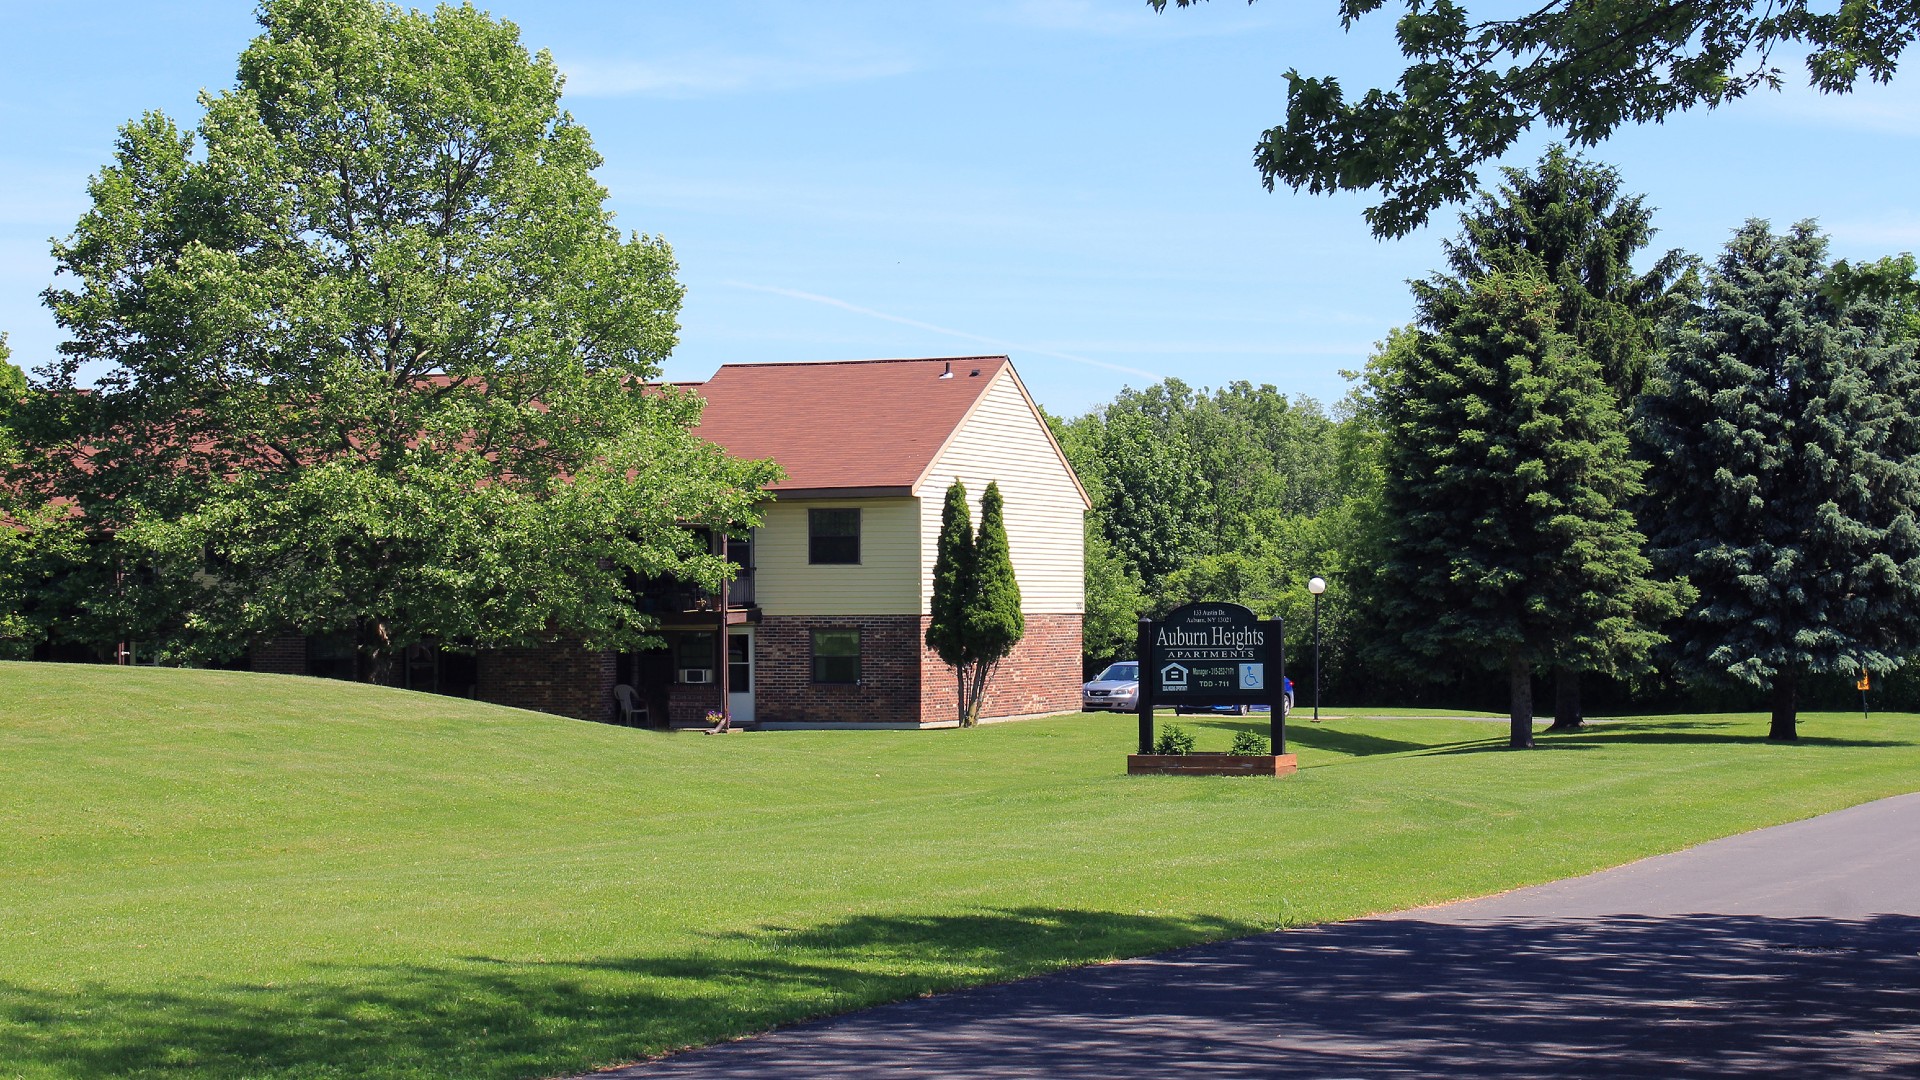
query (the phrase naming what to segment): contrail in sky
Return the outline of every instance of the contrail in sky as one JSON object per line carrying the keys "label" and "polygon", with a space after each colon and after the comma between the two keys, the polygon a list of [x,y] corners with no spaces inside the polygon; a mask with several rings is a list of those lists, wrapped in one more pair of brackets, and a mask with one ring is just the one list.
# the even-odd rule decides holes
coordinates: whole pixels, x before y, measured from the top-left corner
{"label": "contrail in sky", "polygon": [[874,318],[987,345],[1009,352],[1019,352],[1055,358],[1158,381],[1163,377],[1153,372],[1072,354],[1032,347],[928,323],[863,307],[835,298],[803,291],[736,281],[721,283],[731,287],[813,302]]}

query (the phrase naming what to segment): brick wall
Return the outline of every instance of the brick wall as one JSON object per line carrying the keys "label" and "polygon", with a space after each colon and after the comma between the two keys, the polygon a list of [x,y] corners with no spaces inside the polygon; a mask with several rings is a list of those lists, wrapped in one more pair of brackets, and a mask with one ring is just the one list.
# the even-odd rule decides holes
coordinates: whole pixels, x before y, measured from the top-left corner
{"label": "brick wall", "polygon": [[[755,719],[762,722],[920,722],[922,623],[920,616],[769,616],[759,624],[755,637],[756,662]],[[861,679],[859,684],[817,684],[812,681],[812,630],[858,629],[861,634]]]}
{"label": "brick wall", "polygon": [[[980,713],[983,718],[1075,711],[1080,708],[1082,629],[1081,614],[1027,614],[1025,635],[1010,656],[996,668]],[[952,670],[922,645],[920,661],[924,672],[920,706],[924,721],[953,719],[956,713],[957,688]],[[924,616],[921,638],[924,642]]]}
{"label": "brick wall", "polygon": [[674,684],[668,688],[668,722],[672,726],[707,725],[707,712],[721,710],[718,682],[706,684]]}
{"label": "brick wall", "polygon": [[484,650],[479,655],[476,697],[483,701],[588,720],[607,722],[614,718],[615,655],[611,652],[592,651],[572,643],[555,643],[533,647]]}
{"label": "brick wall", "polygon": [[[955,685],[950,670],[924,646],[925,616],[768,616],[756,627],[755,719],[767,722],[941,722],[954,718]],[[573,644],[555,643],[536,647],[490,650],[479,653],[477,699],[588,720],[608,721],[614,718],[615,654],[588,650]],[[982,713],[983,718],[1069,711],[1079,708],[1081,619],[1079,615],[1027,615],[1027,635],[995,673]],[[815,629],[859,629],[862,637],[861,681],[858,685],[812,683],[811,632]],[[251,670],[287,674],[307,673],[305,639],[289,636],[257,642],[250,652]],[[720,707],[718,685],[674,685],[669,692],[667,721],[681,725],[704,723],[706,711]]]}
{"label": "brick wall", "polygon": [[249,649],[249,670],[256,672],[295,675],[307,675],[308,671],[306,638],[302,636],[284,636],[256,641]]}

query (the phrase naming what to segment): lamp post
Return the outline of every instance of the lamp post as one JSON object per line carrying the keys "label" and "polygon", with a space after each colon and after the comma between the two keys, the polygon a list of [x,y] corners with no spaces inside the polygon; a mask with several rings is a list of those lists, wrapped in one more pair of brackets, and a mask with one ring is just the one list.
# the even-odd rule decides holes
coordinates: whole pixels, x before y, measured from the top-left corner
{"label": "lamp post", "polygon": [[1319,618],[1320,598],[1327,588],[1327,584],[1323,577],[1315,576],[1310,579],[1307,587],[1313,598],[1314,672],[1314,722],[1319,722],[1320,674],[1320,643]]}

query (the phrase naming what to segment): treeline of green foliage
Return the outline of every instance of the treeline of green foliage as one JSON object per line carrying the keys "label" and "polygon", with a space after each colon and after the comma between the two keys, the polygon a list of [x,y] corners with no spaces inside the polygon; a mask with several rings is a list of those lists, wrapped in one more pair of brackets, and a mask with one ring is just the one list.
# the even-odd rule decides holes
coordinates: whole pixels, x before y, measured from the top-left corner
{"label": "treeline of green foliage", "polygon": [[[1326,704],[1395,703],[1505,711],[1509,687],[1470,656],[1417,661],[1417,671],[1378,655],[1383,623],[1358,595],[1357,581],[1377,555],[1381,486],[1381,434],[1372,399],[1361,389],[1330,410],[1310,397],[1240,382],[1215,392],[1168,380],[1071,420],[1052,418],[1055,431],[1096,504],[1087,521],[1085,660],[1089,675],[1114,659],[1132,658],[1137,620],[1195,600],[1226,600],[1286,620],[1288,669],[1303,704],[1311,697],[1313,608],[1306,582],[1317,574],[1330,583],[1320,605],[1321,689]],[[1751,710],[1765,706],[1765,693],[1754,687],[1690,683],[1658,664],[1650,670],[1591,679],[1585,690],[1586,710],[1594,716],[1635,709]],[[1258,479],[1228,476],[1225,486],[1248,512],[1198,523],[1199,511],[1217,509],[1211,478],[1187,472],[1185,480],[1206,485],[1203,493],[1169,499],[1157,511],[1138,498],[1112,499],[1108,485],[1115,476],[1163,481],[1169,464],[1205,457],[1239,462]],[[1172,570],[1149,585],[1137,564],[1121,554],[1123,544],[1139,544],[1144,525],[1157,520],[1179,541],[1165,548]],[[1920,710],[1920,668],[1910,663],[1888,676],[1875,678],[1868,700],[1872,710]],[[1804,708],[1845,710],[1862,704],[1852,674],[1813,677],[1801,690]],[[1285,419],[1259,430],[1221,417],[1254,401],[1264,402],[1264,415]],[[1145,402],[1157,403],[1160,417],[1151,428],[1138,420]],[[1168,432],[1166,440],[1150,444],[1136,440],[1145,429]],[[1103,459],[1125,462],[1122,472],[1102,472]],[[1141,455],[1152,444],[1159,456]]]}
{"label": "treeline of green foliage", "polygon": [[1141,391],[1126,390],[1105,407],[1071,420],[1052,419],[1056,434],[1095,504],[1087,520],[1085,651],[1090,667],[1132,653],[1138,619],[1199,599],[1233,602],[1286,621],[1292,671],[1309,661],[1313,612],[1305,583],[1317,574],[1331,583],[1322,603],[1320,631],[1329,692],[1357,677],[1355,635],[1359,609],[1349,601],[1343,583],[1381,489],[1377,428],[1357,393],[1330,411],[1308,396],[1289,396],[1273,386],[1236,382],[1218,390],[1199,389],[1171,379]]}
{"label": "treeline of green foliage", "polygon": [[1874,708],[1920,706],[1909,657],[1920,647],[1920,324],[1914,261],[1907,255],[1858,266],[1833,261],[1811,222],[1776,235],[1765,222],[1747,222],[1712,263],[1672,250],[1638,273],[1630,265],[1655,232],[1643,200],[1622,194],[1616,172],[1557,149],[1467,210],[1443,271],[1414,284],[1415,320],[1385,341],[1335,410],[1264,384],[1195,389],[1171,379],[1055,427],[1096,504],[1087,529],[1087,661],[1131,655],[1135,620],[1197,599],[1233,601],[1287,621],[1290,670],[1307,696],[1313,609],[1307,579],[1329,580],[1319,617],[1324,699],[1513,708],[1516,745],[1526,745],[1532,682],[1558,677],[1560,714],[1603,713],[1629,707],[1774,708],[1776,737],[1792,738],[1795,708],[1858,708],[1857,675],[1872,671]]}

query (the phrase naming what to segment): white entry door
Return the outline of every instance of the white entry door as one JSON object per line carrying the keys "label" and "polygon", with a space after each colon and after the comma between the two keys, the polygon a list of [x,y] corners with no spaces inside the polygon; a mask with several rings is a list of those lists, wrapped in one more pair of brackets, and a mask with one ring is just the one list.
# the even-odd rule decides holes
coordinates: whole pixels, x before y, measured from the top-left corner
{"label": "white entry door", "polygon": [[752,628],[730,629],[728,633],[728,706],[733,722],[743,724],[754,723],[754,684],[756,677]]}

